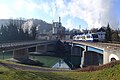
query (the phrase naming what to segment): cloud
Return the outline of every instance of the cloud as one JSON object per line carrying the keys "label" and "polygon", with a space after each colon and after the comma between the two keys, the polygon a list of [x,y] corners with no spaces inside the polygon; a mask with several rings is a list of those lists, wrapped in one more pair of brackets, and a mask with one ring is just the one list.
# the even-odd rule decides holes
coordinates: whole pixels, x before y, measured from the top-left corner
{"label": "cloud", "polygon": [[71,19],[68,19],[66,23],[66,27],[65,25],[66,29],[68,29],[72,30],[74,26],[74,25]]}
{"label": "cloud", "polygon": [[19,17],[23,17],[27,18],[31,16],[34,17],[35,15],[33,14],[39,11],[41,11],[47,14],[49,14],[50,10],[49,3],[48,2],[44,2],[38,3],[36,1],[32,0],[13,0],[11,1],[12,5],[9,4],[10,2],[6,0],[4,1],[6,2],[2,1],[4,2],[0,1],[0,10],[2,11],[1,14],[0,18],[8,18],[12,17],[15,18]]}
{"label": "cloud", "polygon": [[[114,1],[117,1],[115,0],[57,0],[45,1],[39,0],[41,1],[33,0],[13,0],[10,2],[14,4],[12,5],[10,5],[6,3],[0,3],[0,7],[1,13],[0,18],[20,17],[22,17],[21,16],[26,18],[31,16],[31,17],[35,16],[34,13],[41,11],[47,14],[54,19],[59,16],[61,16],[62,19],[67,18],[68,18],[68,20],[66,20],[66,25],[65,25],[68,29],[68,25],[73,25],[74,27],[74,21],[69,19],[71,19],[72,18],[76,19],[75,18],[82,20],[86,22],[89,28],[89,29],[94,27],[97,28],[105,25],[106,26],[109,22],[112,28],[113,27],[118,27],[119,23],[114,12],[114,8],[113,8],[115,5]],[[9,0],[5,0],[6,2]],[[72,28],[71,26],[70,28]],[[68,16],[70,17],[67,17]]]}
{"label": "cloud", "polygon": [[[0,4],[0,18],[2,18],[7,19],[12,12],[11,11],[10,9],[9,11],[9,7],[4,4]],[[9,15],[8,16],[8,14],[9,14]]]}
{"label": "cloud", "polygon": [[37,3],[33,0],[16,0],[16,1],[15,5],[16,9],[20,10],[21,9],[25,9],[29,12],[34,12],[34,10],[41,10],[45,12],[45,13],[49,13],[50,7],[49,8],[49,3],[48,2],[44,2],[37,4],[39,3]]}
{"label": "cloud", "polygon": [[109,22],[111,26],[112,27],[118,27],[118,20],[117,20],[115,15],[114,12],[113,6],[115,5],[114,2],[116,0],[73,0],[69,1],[66,5],[64,0],[56,0],[57,11],[58,10],[59,12],[60,10],[59,15],[63,17],[70,15],[71,17],[75,17],[83,20],[86,21],[87,25],[88,24],[89,29],[95,27],[93,28],[97,28],[105,25],[106,26]]}

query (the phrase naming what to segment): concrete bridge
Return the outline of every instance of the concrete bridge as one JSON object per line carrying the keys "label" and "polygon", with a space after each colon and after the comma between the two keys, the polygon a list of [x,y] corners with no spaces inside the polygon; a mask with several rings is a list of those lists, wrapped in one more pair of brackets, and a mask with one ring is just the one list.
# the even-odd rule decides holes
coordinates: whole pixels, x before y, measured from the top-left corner
{"label": "concrete bridge", "polygon": [[48,52],[55,51],[55,45],[57,41],[56,39],[56,41],[54,40],[50,41],[34,41],[20,42],[6,43],[0,43],[0,53],[8,52],[9,51],[13,51],[13,58],[19,60],[25,60],[29,58],[28,52],[39,52],[44,53]]}
{"label": "concrete bridge", "polygon": [[69,40],[70,41],[61,41],[68,44],[71,48],[71,54],[78,55],[82,56],[81,57],[81,67],[85,66],[94,65],[100,65],[102,63],[104,64],[110,62],[114,60],[120,60],[120,44],[105,43],[97,42],[81,42]]}
{"label": "concrete bridge", "polygon": [[[105,43],[95,42],[85,42],[69,41],[61,41],[64,42],[66,44],[68,44],[67,51],[69,51],[71,56],[80,56],[80,63],[79,63],[81,67],[92,65],[98,65],[107,63],[114,60],[120,60],[120,44]],[[22,42],[6,43],[1,43],[0,46],[0,53],[9,52],[7,51],[12,51],[13,53],[13,58],[19,60],[24,60],[29,59],[29,54],[27,53],[32,52],[40,52],[46,54],[50,54],[48,53],[52,54],[49,52],[55,52],[56,50],[56,43],[59,41],[55,40],[52,40],[54,41],[34,41]]]}

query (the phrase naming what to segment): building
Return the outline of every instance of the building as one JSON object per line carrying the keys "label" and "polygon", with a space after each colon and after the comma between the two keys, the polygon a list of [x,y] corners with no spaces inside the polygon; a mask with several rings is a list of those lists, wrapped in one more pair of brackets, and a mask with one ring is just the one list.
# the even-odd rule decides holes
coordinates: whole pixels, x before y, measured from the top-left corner
{"label": "building", "polygon": [[104,27],[101,27],[97,32],[99,41],[105,41],[105,36],[106,32]]}
{"label": "building", "polygon": [[60,17],[59,18],[59,22],[53,22],[52,34],[58,36],[55,38],[60,39],[64,39],[65,29],[66,28],[62,27],[62,25]]}

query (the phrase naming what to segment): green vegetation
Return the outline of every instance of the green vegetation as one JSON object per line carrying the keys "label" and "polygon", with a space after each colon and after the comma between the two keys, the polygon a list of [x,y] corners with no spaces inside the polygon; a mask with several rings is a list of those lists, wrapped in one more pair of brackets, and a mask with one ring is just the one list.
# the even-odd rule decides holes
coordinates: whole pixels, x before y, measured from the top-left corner
{"label": "green vegetation", "polygon": [[102,70],[91,72],[79,72],[75,71],[71,72],[43,72],[27,71],[17,70],[1,66],[0,67],[0,80],[119,80],[120,76],[120,64],[116,64],[116,65],[109,67],[111,68],[106,68]]}
{"label": "green vegetation", "polygon": [[109,23],[108,24],[106,30],[106,36],[105,34],[106,39],[105,37],[106,41],[111,41],[112,30],[111,29]]}
{"label": "green vegetation", "polygon": [[36,30],[36,26],[32,26],[29,31],[29,29],[24,29],[22,26],[24,22],[24,20],[20,19],[21,20],[14,19],[10,19],[8,24],[3,24],[5,25],[0,26],[0,41],[3,42],[11,42],[12,40],[12,42],[16,41],[31,40],[35,40],[36,36],[36,32],[37,34]]}

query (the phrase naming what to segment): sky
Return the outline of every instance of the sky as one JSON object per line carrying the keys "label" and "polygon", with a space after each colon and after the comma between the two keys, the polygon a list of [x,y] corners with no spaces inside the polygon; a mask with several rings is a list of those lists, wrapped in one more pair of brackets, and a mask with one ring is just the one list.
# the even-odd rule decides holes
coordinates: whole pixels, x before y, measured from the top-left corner
{"label": "sky", "polygon": [[57,22],[59,17],[61,17],[61,19],[62,25],[68,29],[74,29],[72,28],[79,29],[84,29],[99,28],[103,26],[107,26],[108,22],[110,24],[110,28],[111,27],[114,29],[120,28],[120,0],[0,0],[0,19],[18,18],[22,17],[23,18],[29,19],[32,18],[41,19],[49,23],[53,23],[51,22],[53,21]]}

